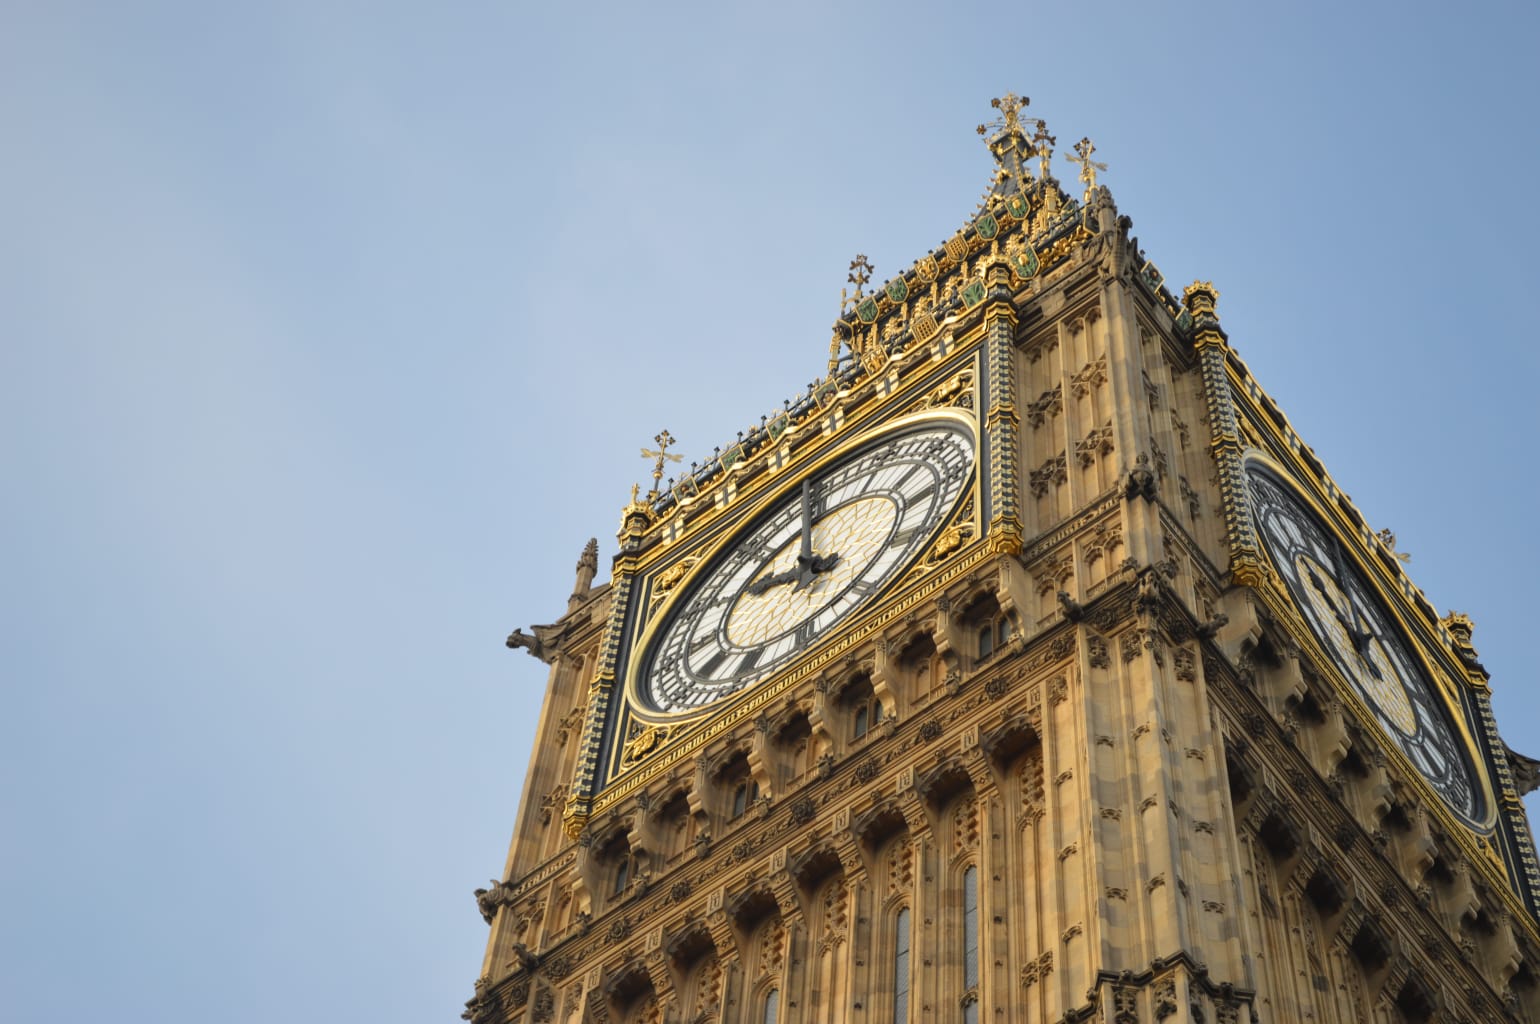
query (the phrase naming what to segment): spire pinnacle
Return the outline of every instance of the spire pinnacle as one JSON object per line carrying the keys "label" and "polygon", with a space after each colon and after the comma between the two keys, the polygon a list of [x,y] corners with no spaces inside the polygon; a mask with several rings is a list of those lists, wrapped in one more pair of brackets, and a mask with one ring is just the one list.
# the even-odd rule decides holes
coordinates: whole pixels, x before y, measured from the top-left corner
{"label": "spire pinnacle", "polygon": [[1004,196],[1025,193],[1032,183],[1031,173],[1023,162],[1038,155],[1039,146],[1043,141],[1052,142],[1042,121],[1035,122],[1041,136],[1029,139],[1021,119],[1021,113],[1030,103],[1030,98],[1007,92],[1004,96],[993,99],[990,104],[1002,115],[977,127],[978,134],[986,137],[986,142],[997,163],[993,178],[984,199],[986,206],[992,196]]}
{"label": "spire pinnacle", "polygon": [[569,610],[579,604],[589,593],[598,565],[598,547],[596,538],[590,538],[583,550],[576,567],[576,579],[573,593],[569,599]]}

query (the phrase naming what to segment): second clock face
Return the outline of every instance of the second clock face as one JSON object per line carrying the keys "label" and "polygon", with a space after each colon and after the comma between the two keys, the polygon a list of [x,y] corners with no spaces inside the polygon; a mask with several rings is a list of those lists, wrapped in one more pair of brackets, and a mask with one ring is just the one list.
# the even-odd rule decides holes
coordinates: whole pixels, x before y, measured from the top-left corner
{"label": "second clock face", "polygon": [[769,676],[829,633],[909,566],[941,527],[972,480],[975,452],[974,437],[963,423],[947,420],[926,420],[857,449],[805,480],[743,534],[692,583],[645,659],[639,690],[644,702],[656,711],[681,712],[703,707]]}
{"label": "second clock face", "polygon": [[1394,618],[1333,536],[1297,496],[1268,472],[1254,465],[1247,472],[1263,545],[1297,606],[1337,667],[1359,693],[1382,727],[1455,812],[1472,824],[1480,824],[1484,811],[1472,763],[1450,720],[1447,706],[1411,649]]}

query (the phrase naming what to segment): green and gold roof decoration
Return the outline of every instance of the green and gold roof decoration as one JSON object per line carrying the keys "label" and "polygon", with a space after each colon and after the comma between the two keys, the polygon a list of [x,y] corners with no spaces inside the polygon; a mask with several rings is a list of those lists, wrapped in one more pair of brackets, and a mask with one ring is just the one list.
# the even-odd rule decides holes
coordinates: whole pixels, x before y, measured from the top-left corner
{"label": "green and gold roof decoration", "polygon": [[[986,300],[985,272],[992,266],[1006,266],[1018,286],[1051,273],[1069,260],[1073,248],[1098,233],[1090,208],[1106,164],[1089,159],[1096,147],[1084,137],[1064,159],[1078,166],[1084,192],[1078,199],[1068,194],[1050,170],[1056,140],[1043,120],[1023,120],[1030,98],[1010,93],[991,102],[1001,115],[977,128],[996,162],[988,186],[968,222],[898,275],[869,289],[875,269],[864,254],[850,263],[847,283],[855,288],[841,290],[840,313],[833,326],[826,373],[724,446],[714,448],[710,457],[663,483],[661,461],[654,467],[654,487],[647,495],[645,516],[628,504],[621,536],[634,538],[656,526],[678,535],[681,519],[692,520],[701,510],[730,502],[731,483],[788,438],[873,395],[889,393],[905,372],[928,356],[942,359],[954,345],[953,328]],[[1164,279],[1153,263],[1141,260],[1139,278],[1171,316],[1180,333],[1191,330],[1192,316],[1165,288]]]}

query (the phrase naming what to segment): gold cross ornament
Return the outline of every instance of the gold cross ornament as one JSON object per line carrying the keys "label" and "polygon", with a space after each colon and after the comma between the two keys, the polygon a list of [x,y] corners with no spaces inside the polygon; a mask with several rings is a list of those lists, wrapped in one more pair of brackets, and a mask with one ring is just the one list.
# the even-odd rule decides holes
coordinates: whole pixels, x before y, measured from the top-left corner
{"label": "gold cross ornament", "polygon": [[1088,137],[1083,137],[1074,147],[1076,155],[1066,154],[1066,159],[1081,166],[1079,180],[1086,185],[1084,200],[1088,204],[1096,185],[1096,171],[1107,171],[1106,163],[1093,162],[1090,158],[1095,149]]}
{"label": "gold cross ornament", "polygon": [[665,459],[676,463],[682,461],[682,456],[669,453],[666,449],[676,441],[665,428],[661,433],[655,436],[655,442],[658,446],[658,450],[641,449],[641,456],[645,458],[656,458],[652,474],[654,483],[648,498],[656,498],[659,493],[659,485],[663,477]]}

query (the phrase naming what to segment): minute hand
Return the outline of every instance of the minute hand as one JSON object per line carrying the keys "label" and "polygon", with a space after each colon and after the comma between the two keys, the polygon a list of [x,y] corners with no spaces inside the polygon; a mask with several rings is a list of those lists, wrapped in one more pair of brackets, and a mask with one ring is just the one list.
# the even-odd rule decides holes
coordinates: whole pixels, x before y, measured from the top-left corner
{"label": "minute hand", "polygon": [[801,551],[798,558],[798,573],[794,590],[802,590],[811,584],[817,575],[830,571],[840,560],[839,554],[835,553],[815,557],[812,545],[812,495],[809,481],[805,479],[802,484],[802,538]]}
{"label": "minute hand", "polygon": [[1356,648],[1361,655],[1367,657],[1368,643],[1374,634],[1361,627],[1365,624],[1357,609],[1350,580],[1347,574],[1344,554],[1340,544],[1334,540],[1332,546],[1337,578],[1340,582],[1339,587],[1345,597],[1351,622],[1349,629]]}
{"label": "minute hand", "polygon": [[809,480],[804,479],[801,485],[801,510],[802,518],[801,549],[798,562],[804,566],[810,565],[813,559],[812,536],[812,500]]}

